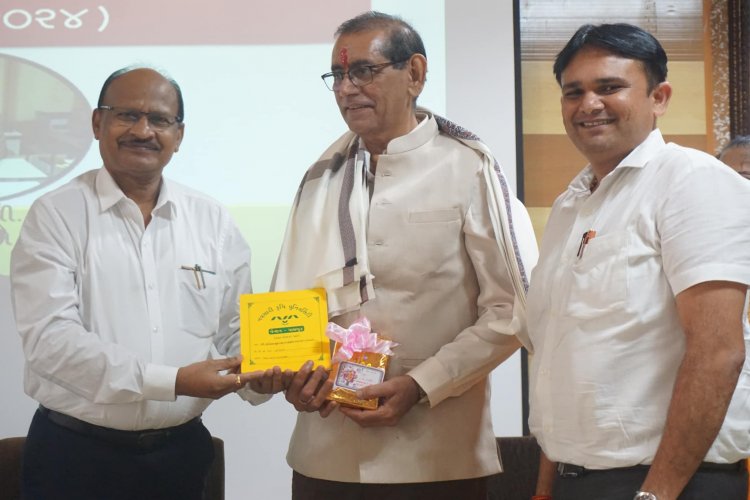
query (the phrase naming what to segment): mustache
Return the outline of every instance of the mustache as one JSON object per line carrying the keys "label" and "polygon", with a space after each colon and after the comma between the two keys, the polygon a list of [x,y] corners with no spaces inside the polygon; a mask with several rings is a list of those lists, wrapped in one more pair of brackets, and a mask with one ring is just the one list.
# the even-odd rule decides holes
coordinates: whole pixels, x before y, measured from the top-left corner
{"label": "mustache", "polygon": [[132,147],[140,147],[144,148],[158,151],[160,148],[159,144],[152,139],[127,138],[123,140],[118,141],[119,146]]}

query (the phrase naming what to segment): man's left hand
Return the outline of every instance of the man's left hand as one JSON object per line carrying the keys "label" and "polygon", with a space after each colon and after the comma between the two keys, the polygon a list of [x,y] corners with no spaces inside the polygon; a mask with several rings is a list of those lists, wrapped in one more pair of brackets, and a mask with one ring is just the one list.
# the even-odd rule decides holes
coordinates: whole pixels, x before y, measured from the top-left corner
{"label": "man's left hand", "polygon": [[395,426],[406,413],[418,402],[419,396],[418,386],[415,380],[409,376],[403,375],[392,378],[382,383],[364,387],[357,392],[357,397],[361,399],[381,398],[381,403],[376,410],[365,410],[340,406],[338,410],[362,427]]}
{"label": "man's left hand", "polygon": [[274,394],[285,389],[286,380],[290,379],[293,373],[291,370],[282,371],[280,367],[278,366],[268,369],[263,372],[252,372],[261,374],[254,378],[250,379],[247,383],[250,389],[259,394]]}

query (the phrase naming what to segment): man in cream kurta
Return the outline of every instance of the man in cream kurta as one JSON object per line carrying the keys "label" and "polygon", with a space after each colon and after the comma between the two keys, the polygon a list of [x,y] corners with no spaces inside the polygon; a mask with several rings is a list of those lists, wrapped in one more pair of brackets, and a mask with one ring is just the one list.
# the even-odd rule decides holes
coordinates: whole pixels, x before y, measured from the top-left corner
{"label": "man in cream kurta", "polygon": [[384,382],[364,389],[366,397],[381,397],[381,407],[373,411],[344,408],[323,400],[328,387],[315,391],[325,374],[318,370],[303,384],[299,378],[309,372],[301,370],[287,391],[287,398],[300,412],[287,457],[294,471],[293,498],[315,498],[350,494],[346,483],[362,483],[369,492],[387,491],[390,498],[485,498],[485,477],[501,471],[490,418],[488,373],[520,346],[515,338],[490,329],[491,322],[510,322],[515,301],[522,308],[526,269],[536,258],[536,247],[528,216],[520,203],[508,191],[505,180],[486,147],[466,131],[413,105],[424,83],[426,61],[420,39],[418,49],[396,45],[394,33],[417,34],[402,21],[377,13],[367,13],[341,25],[333,52],[332,73],[326,75],[350,131],[330,147],[305,175],[292,211],[274,282],[276,290],[324,286],[328,291],[330,319],[345,327],[361,316],[367,316],[375,332],[398,343]]}

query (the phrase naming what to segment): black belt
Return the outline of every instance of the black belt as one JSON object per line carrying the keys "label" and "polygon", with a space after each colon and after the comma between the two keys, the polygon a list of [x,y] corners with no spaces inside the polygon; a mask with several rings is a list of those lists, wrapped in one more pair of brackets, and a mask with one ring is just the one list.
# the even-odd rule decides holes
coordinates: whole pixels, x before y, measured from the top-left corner
{"label": "black belt", "polygon": [[111,445],[143,451],[151,450],[160,447],[173,437],[183,433],[201,424],[201,417],[196,417],[178,426],[160,429],[154,429],[135,431],[128,431],[108,428],[92,424],[62,413],[52,410],[40,405],[38,409],[39,413],[47,418],[50,422],[75,432],[101,441]]}
{"label": "black belt", "polygon": [[[627,471],[632,470],[647,469],[651,466],[641,464],[628,467],[601,469],[589,469],[577,465],[559,462],[557,465],[558,476],[566,478],[574,478],[582,476],[589,473],[606,472]],[[746,462],[745,459],[737,462],[728,464],[708,462],[702,462],[697,470],[704,471],[740,472],[744,470]]]}

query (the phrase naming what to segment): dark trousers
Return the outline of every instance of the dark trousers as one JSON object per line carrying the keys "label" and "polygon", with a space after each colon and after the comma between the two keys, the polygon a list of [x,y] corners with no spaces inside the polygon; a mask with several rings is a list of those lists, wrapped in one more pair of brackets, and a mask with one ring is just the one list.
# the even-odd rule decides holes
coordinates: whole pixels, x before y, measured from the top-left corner
{"label": "dark trousers", "polygon": [[76,432],[52,422],[38,410],[32,420],[24,449],[22,469],[22,498],[29,500],[105,499],[110,500],[159,499],[202,500],[205,481],[214,456],[212,439],[207,429],[199,422],[153,447],[139,448],[110,443]]}
{"label": "dark trousers", "polygon": [[307,477],[294,471],[292,482],[292,500],[451,500],[487,500],[487,477],[471,479],[422,483],[399,483],[385,484],[337,482]]}
{"label": "dark trousers", "polygon": [[[555,483],[552,497],[556,500],[631,500],[642,484],[648,472],[648,466],[636,467],[598,471],[589,471],[578,477],[557,477]],[[679,500],[748,500],[748,472],[743,466],[734,471],[707,469],[699,469],[689,482],[679,497]]]}

